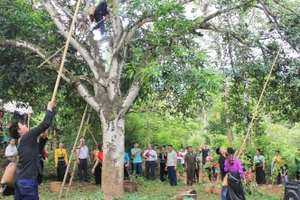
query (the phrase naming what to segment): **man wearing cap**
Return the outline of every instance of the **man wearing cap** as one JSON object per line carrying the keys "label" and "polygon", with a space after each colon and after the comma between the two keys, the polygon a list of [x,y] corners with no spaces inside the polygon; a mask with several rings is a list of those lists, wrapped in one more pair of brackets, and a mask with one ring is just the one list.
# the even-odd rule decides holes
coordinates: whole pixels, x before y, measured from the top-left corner
{"label": "man wearing cap", "polygon": [[187,173],[187,185],[188,185],[192,186],[195,172],[196,171],[194,170],[198,168],[195,155],[193,154],[193,150],[191,146],[188,146],[187,148],[187,152],[185,156],[184,157],[185,168]]}
{"label": "man wearing cap", "polygon": [[[80,141],[80,147],[76,150],[77,156],[78,171],[79,181],[82,182],[82,181],[89,182],[87,171],[88,167],[88,162],[90,158],[89,157],[89,152],[88,148],[85,144],[85,140],[82,138]],[[82,176],[82,175],[82,170],[84,174],[84,176]]]}

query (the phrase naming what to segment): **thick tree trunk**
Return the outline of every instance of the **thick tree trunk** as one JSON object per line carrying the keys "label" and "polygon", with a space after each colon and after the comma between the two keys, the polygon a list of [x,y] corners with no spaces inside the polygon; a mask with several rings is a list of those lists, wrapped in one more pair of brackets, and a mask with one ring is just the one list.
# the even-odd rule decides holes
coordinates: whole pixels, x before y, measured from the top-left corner
{"label": "thick tree trunk", "polygon": [[102,125],[103,133],[103,137],[104,159],[102,169],[102,188],[105,200],[110,200],[114,197],[123,197],[124,195],[123,182],[124,184],[124,118],[106,119],[100,112],[100,117]]}

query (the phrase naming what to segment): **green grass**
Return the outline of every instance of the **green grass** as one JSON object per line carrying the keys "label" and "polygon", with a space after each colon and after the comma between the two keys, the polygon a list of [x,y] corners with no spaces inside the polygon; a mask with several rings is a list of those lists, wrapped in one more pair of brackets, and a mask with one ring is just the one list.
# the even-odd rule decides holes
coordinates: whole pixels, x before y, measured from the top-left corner
{"label": "green grass", "polygon": [[[174,199],[174,196],[184,189],[184,183],[179,179],[177,187],[171,187],[168,182],[162,182],[158,180],[154,181],[147,181],[143,178],[139,178],[134,180],[134,181],[138,183],[138,191],[134,193],[126,193],[123,198],[115,198],[115,200],[163,200]],[[76,181],[72,184],[68,198],[62,198],[68,200],[104,200],[103,195],[99,188],[92,183],[80,183]],[[252,195],[246,195],[247,200],[279,200],[283,198],[283,194],[277,195],[269,193],[271,192],[266,193],[261,189],[257,189],[252,190]],[[54,200],[58,199],[59,192],[50,192],[49,189],[50,181],[45,181],[39,188],[40,200]],[[192,185],[191,189],[196,190],[198,199],[203,200],[218,200],[221,198],[217,195],[213,194],[206,194],[202,192],[203,185],[199,183]],[[11,195],[10,197],[3,197],[0,199],[14,199]]]}

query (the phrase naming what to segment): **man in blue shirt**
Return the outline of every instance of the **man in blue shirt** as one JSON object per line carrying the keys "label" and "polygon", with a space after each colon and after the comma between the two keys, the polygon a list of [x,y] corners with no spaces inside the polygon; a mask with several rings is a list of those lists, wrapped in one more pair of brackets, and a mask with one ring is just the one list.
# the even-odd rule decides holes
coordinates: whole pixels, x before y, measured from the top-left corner
{"label": "man in blue shirt", "polygon": [[135,171],[136,175],[140,176],[142,172],[142,159],[141,154],[142,156],[142,151],[139,147],[139,144],[136,142],[134,142],[134,147],[131,151],[131,156],[133,159],[133,174]]}

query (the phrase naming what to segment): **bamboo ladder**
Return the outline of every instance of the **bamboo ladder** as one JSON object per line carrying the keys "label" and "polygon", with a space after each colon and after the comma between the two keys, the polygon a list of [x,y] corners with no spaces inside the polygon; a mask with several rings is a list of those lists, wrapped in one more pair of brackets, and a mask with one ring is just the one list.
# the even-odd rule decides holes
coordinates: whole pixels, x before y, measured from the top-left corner
{"label": "bamboo ladder", "polygon": [[58,198],[62,198],[62,194],[64,190],[64,188],[67,187],[66,196],[67,197],[69,193],[70,188],[72,184],[73,179],[76,169],[77,164],[76,161],[78,159],[75,159],[75,160],[70,178],[68,185],[66,186],[65,185],[70,167],[72,160],[74,154],[76,154],[76,148],[79,138],[83,125],[85,126],[82,136],[83,139],[85,136],[88,125],[89,122],[92,109],[91,107],[87,118],[85,125],[84,124],[85,119],[88,105],[87,104],[81,121],[80,127],[77,134],[76,138],[74,142],[73,148],[71,152],[66,170],[63,181],[61,187],[60,193]]}

